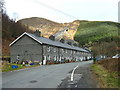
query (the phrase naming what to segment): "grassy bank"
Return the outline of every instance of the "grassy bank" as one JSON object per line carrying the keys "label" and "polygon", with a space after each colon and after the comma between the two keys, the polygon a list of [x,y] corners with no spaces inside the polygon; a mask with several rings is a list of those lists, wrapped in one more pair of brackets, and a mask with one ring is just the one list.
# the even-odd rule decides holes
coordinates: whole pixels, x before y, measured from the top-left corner
{"label": "grassy bank", "polygon": [[95,73],[96,77],[97,81],[98,79],[98,83],[100,87],[101,88],[120,88],[120,78],[118,76],[118,72],[108,72],[105,68],[100,65],[96,64],[92,65],[93,72]]}
{"label": "grassy bank", "polygon": [[[27,65],[17,64],[5,63],[4,63],[1,68],[3,69],[0,71],[5,72],[7,72],[16,70],[28,68],[40,66],[41,65]],[[17,68],[12,68],[12,65],[17,65],[19,67]]]}

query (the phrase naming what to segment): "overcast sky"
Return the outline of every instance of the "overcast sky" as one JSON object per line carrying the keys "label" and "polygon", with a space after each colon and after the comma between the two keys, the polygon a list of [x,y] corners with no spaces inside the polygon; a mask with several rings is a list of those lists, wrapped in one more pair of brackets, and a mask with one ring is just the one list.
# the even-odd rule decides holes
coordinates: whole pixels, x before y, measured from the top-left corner
{"label": "overcast sky", "polygon": [[111,21],[118,22],[118,1],[120,1],[120,0],[3,0],[5,1],[5,5],[7,12],[8,15],[12,18],[17,18],[17,20],[24,18],[33,17],[40,17],[48,19],[54,21],[62,23],[65,22],[69,22],[73,21],[77,19],[82,20],[100,21]]}

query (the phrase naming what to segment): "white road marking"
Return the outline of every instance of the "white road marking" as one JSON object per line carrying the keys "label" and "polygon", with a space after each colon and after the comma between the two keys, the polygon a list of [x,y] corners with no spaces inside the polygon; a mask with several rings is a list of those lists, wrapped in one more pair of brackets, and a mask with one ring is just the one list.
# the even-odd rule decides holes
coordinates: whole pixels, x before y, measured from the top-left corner
{"label": "white road marking", "polygon": [[75,70],[77,69],[79,65],[75,67],[72,72],[71,77],[71,81],[73,81],[73,78]]}

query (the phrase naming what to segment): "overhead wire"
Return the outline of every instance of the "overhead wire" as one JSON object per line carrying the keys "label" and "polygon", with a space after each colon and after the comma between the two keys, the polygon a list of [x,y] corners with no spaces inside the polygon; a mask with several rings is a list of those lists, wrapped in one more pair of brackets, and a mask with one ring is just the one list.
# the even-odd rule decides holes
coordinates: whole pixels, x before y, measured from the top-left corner
{"label": "overhead wire", "polygon": [[35,2],[38,4],[38,3],[43,6],[47,8],[51,9],[62,14],[71,18],[77,19],[79,18],[76,18],[76,17],[62,11],[53,7],[49,5],[44,3],[37,0],[32,0]]}

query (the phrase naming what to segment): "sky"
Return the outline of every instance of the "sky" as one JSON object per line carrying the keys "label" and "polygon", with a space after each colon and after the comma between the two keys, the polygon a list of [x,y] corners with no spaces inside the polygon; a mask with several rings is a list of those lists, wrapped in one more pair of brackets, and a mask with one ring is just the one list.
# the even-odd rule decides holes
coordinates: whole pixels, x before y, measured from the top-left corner
{"label": "sky", "polygon": [[63,23],[67,22],[71,22],[75,20],[82,20],[99,21],[111,21],[118,22],[118,3],[120,0],[4,0],[5,2],[5,6],[7,11],[6,11],[9,16],[13,19],[18,20],[25,18],[34,17],[39,17],[48,19],[56,22]]}

